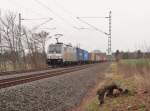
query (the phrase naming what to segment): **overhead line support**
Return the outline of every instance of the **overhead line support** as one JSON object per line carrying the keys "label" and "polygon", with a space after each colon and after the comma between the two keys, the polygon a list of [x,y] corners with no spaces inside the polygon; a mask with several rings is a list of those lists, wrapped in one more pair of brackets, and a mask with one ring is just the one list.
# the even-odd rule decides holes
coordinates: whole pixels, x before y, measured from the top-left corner
{"label": "overhead line support", "polygon": [[[109,59],[111,62],[112,54],[112,50],[111,52],[112,48],[111,50],[112,46],[111,47],[112,43],[111,45],[112,32],[111,34],[112,28],[112,13],[110,10],[109,15],[110,16],[104,17],[77,17],[77,19],[86,24],[98,31],[108,36],[108,47],[107,51],[108,53]],[[104,18],[109,20],[109,31],[108,29],[109,32],[108,33],[101,30],[96,27],[81,19],[82,18],[91,18],[89,19],[94,18]]]}

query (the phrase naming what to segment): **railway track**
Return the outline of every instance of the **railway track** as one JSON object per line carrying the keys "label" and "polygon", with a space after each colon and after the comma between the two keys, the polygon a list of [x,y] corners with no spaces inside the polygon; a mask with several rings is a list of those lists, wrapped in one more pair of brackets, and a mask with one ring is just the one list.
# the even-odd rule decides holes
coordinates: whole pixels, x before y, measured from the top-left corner
{"label": "railway track", "polygon": [[0,76],[13,75],[23,73],[27,73],[41,71],[46,70],[50,70],[52,68],[50,67],[51,68],[46,68],[34,69],[24,70],[14,71],[0,72]]}
{"label": "railway track", "polygon": [[34,69],[24,70],[14,71],[0,72],[0,76],[14,75],[18,74],[22,74],[25,73],[23,74],[28,73],[26,74],[31,73],[36,72],[34,73],[41,71],[47,71],[55,69],[60,69],[72,67],[73,66],[64,66],[62,67],[56,67],[54,68],[50,67],[46,68]]}
{"label": "railway track", "polygon": [[46,72],[42,71],[44,72],[40,71],[42,72],[36,74],[24,75],[22,76],[9,78],[5,79],[1,79],[0,82],[0,89],[3,88],[9,87],[21,84],[30,82],[46,78],[57,76],[72,72],[80,70],[93,66],[93,64],[91,65],[86,65],[71,67],[63,69],[55,70],[52,71],[50,70]]}

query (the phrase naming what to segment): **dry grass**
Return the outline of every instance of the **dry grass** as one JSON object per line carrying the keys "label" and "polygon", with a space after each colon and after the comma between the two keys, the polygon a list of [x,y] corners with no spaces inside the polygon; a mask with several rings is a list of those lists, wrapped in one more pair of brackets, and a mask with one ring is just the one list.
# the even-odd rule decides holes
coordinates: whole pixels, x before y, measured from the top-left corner
{"label": "dry grass", "polygon": [[22,62],[21,66],[19,63],[16,63],[16,67],[15,70],[13,66],[14,64],[10,61],[5,62],[5,64],[0,64],[0,72],[14,71],[27,70],[36,69],[47,68],[47,64],[46,64],[44,59],[41,58],[40,60],[40,57],[38,61],[37,59],[37,63],[35,67],[35,64],[31,63],[31,61],[25,64]]}
{"label": "dry grass", "polygon": [[123,87],[127,88],[130,92],[128,95],[124,95],[114,98],[110,98],[106,97],[105,102],[103,105],[99,106],[98,103],[97,96],[93,97],[93,100],[90,101],[89,104],[85,110],[86,111],[149,111],[150,109],[150,81],[149,68],[148,70],[150,64],[148,60],[143,60],[135,61],[137,60],[133,60],[131,61],[122,61],[119,63],[113,63],[110,70],[111,70],[111,73],[106,75],[106,84],[108,84],[112,82],[114,82]]}
{"label": "dry grass", "polygon": [[150,59],[139,59],[135,60],[123,60],[119,63],[118,64],[119,69],[118,70],[126,76],[126,77],[131,75],[132,77],[134,73],[135,74],[139,74],[143,76],[148,75],[149,75],[150,69]]}

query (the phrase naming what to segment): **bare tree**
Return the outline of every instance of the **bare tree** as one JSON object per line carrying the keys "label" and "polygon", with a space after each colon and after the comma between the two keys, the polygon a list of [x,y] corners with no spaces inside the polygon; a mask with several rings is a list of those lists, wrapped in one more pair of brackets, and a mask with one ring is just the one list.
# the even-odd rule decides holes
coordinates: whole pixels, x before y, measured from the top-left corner
{"label": "bare tree", "polygon": [[[49,33],[42,31],[39,33],[34,33],[31,31],[27,30],[27,28],[23,26],[21,28],[21,37],[19,34],[19,28],[17,20],[17,15],[11,12],[10,12],[7,14],[2,18],[0,16],[0,40],[1,46],[0,48],[2,49],[0,53],[0,67],[2,70],[2,66],[9,66],[13,68],[11,68],[5,67],[6,70],[10,70],[8,69],[14,70],[29,69],[34,68],[38,68],[45,67],[45,60],[46,56],[45,47],[46,40],[49,34]],[[4,61],[5,65],[1,63],[2,59]],[[3,58],[4,56],[5,58],[5,59]]]}

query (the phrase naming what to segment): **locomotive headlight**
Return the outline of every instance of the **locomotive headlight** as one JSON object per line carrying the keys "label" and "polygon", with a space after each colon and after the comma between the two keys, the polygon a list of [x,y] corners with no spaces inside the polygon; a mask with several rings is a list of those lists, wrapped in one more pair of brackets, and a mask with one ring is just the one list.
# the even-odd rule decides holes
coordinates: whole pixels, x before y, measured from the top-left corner
{"label": "locomotive headlight", "polygon": [[51,55],[46,56],[49,58],[47,59],[51,59]]}
{"label": "locomotive headlight", "polygon": [[60,56],[57,58],[61,59],[63,57]]}
{"label": "locomotive headlight", "polygon": [[52,57],[48,56],[49,59]]}

